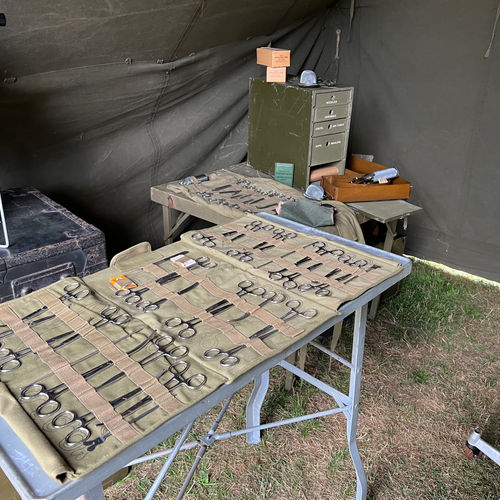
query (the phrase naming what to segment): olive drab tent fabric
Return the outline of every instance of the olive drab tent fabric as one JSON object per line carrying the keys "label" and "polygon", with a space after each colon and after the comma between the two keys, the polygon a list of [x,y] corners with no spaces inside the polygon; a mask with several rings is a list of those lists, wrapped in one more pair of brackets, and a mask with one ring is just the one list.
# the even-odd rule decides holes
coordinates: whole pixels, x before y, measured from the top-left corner
{"label": "olive drab tent fabric", "polygon": [[[351,1],[293,0],[261,1],[161,0],[55,1],[5,0],[0,6],[7,24],[0,27],[0,142],[1,162],[0,188],[32,185],[105,232],[110,254],[147,239],[157,248],[162,242],[161,208],[150,201],[150,186],[239,163],[246,158],[247,142],[248,78],[264,75],[263,68],[255,64],[255,48],[268,45],[292,49],[291,77],[312,68],[322,80],[334,80],[338,73],[340,84],[355,86],[350,152],[374,154],[376,162],[399,168],[401,175],[413,183],[412,200],[426,211],[410,219],[407,252],[500,281],[500,198],[497,193],[500,183],[498,121],[500,106],[500,49],[493,33],[498,0],[414,2],[410,0],[363,0]],[[340,59],[335,60],[336,30],[341,29]],[[488,58],[483,57],[492,39]]]}

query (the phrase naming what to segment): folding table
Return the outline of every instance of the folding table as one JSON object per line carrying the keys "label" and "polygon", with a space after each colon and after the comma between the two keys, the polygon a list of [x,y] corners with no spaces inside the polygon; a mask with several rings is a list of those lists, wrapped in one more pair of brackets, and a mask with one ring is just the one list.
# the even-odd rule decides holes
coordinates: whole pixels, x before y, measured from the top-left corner
{"label": "folding table", "polygon": [[[343,414],[347,421],[346,438],[357,476],[357,499],[366,498],[367,483],[356,440],[367,308],[369,302],[385,290],[401,280],[411,272],[411,262],[406,258],[354,242],[270,215],[264,215],[268,221],[312,236],[319,237],[365,252],[374,257],[381,257],[399,265],[398,273],[367,290],[358,297],[343,304],[339,309],[339,315],[333,316],[321,325],[302,336],[286,348],[265,359],[228,384],[224,384],[202,399],[171,418],[99,467],[86,474],[82,478],[61,484],[52,479],[45,473],[18,436],[11,431],[4,420],[0,418],[0,466],[23,498],[44,498],[69,500],[81,496],[86,499],[103,498],[101,482],[122,467],[143,461],[138,457],[179,430],[183,431],[173,450],[146,456],[145,460],[169,455],[158,480],[146,498],[151,498],[170,462],[179,450],[200,446],[206,448],[218,440],[246,433],[248,444],[259,443],[261,430],[298,421],[339,413]],[[260,425],[260,410],[268,388],[270,368],[278,365],[293,373],[331,396],[334,407],[323,411],[274,423]],[[196,442],[183,444],[196,418],[202,415],[232,395],[250,382],[254,382],[254,388],[247,404],[246,429],[220,434],[216,433],[216,423],[210,431]],[[350,369],[349,392],[345,394],[313,377],[302,370],[285,361],[288,356],[308,343],[321,350]],[[351,360],[346,360],[325,348],[314,339],[323,332],[342,320],[355,311],[354,330]]]}

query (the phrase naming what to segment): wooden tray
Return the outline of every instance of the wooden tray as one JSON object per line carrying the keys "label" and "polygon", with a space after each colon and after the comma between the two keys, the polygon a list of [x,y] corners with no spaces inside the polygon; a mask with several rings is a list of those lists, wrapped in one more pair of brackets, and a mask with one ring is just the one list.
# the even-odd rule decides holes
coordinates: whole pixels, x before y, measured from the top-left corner
{"label": "wooden tray", "polygon": [[411,184],[406,180],[400,177],[387,184],[349,184],[352,179],[371,172],[388,168],[385,166],[355,157],[351,157],[349,165],[349,169],[346,169],[344,175],[337,175],[325,176],[321,178],[321,185],[325,191],[326,195],[331,199],[344,202],[369,201],[401,199],[405,199],[409,198],[411,189]]}

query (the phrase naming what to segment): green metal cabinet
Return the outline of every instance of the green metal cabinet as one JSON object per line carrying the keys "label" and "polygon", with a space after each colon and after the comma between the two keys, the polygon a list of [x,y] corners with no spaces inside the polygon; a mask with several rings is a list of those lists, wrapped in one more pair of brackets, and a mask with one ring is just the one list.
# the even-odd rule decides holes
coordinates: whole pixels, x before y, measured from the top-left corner
{"label": "green metal cabinet", "polygon": [[308,186],[311,169],[329,165],[337,165],[341,174],[344,171],[352,106],[353,87],[340,88],[323,86],[313,87],[303,87],[293,83],[268,83],[260,79],[250,79],[249,129],[248,162],[252,167],[273,175],[275,162],[293,163],[295,167],[293,185],[304,189]]}

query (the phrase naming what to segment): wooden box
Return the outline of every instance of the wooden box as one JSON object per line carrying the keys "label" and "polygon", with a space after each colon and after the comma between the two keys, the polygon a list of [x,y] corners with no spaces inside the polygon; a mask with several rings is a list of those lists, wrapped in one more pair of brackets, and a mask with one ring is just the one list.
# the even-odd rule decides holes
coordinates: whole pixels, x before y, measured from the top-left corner
{"label": "wooden box", "polygon": [[286,67],[290,66],[290,57],[291,51],[287,49],[283,49],[270,47],[260,47],[256,49],[257,59],[257,64],[266,66],[271,67]]}
{"label": "wooden box", "polygon": [[285,67],[266,67],[266,82],[286,83],[286,72],[287,68]]}
{"label": "wooden box", "polygon": [[321,185],[325,191],[326,195],[331,199],[344,202],[370,201],[400,199],[405,199],[409,198],[411,189],[411,184],[406,180],[400,177],[393,179],[392,182],[385,184],[350,184],[352,179],[374,171],[386,169],[388,167],[352,156],[349,163],[349,168],[346,168],[344,175],[337,175],[325,176],[321,178]]}

